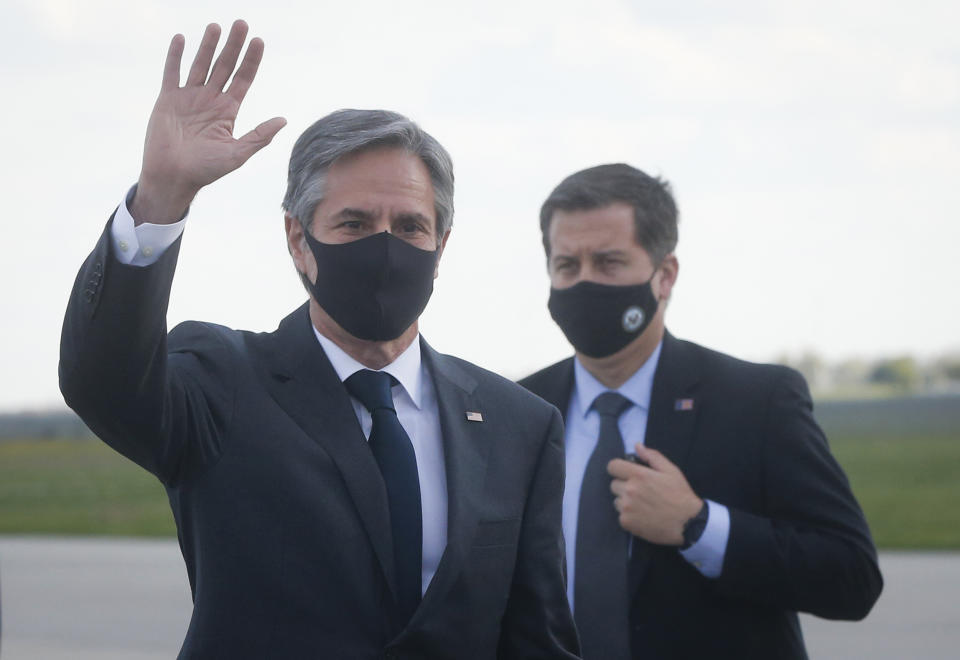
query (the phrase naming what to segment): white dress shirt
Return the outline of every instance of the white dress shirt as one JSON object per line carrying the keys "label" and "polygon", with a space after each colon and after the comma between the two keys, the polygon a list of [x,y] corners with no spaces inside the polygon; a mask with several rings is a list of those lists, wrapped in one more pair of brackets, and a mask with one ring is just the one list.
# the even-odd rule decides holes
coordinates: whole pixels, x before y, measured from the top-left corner
{"label": "white dress shirt", "polygon": [[[401,385],[392,389],[393,402],[400,422],[410,439],[415,451],[420,484],[422,516],[422,594],[426,591],[439,563],[447,542],[447,493],[443,446],[436,392],[429,372],[422,362],[418,335],[406,350],[391,363],[382,369],[397,379]],[[314,328],[317,338],[341,381],[366,368]],[[369,439],[372,426],[371,414],[361,402],[351,397],[352,402],[365,436]]]}
{"label": "white dress shirt", "polygon": [[111,228],[112,243],[117,260],[126,265],[147,266],[156,262],[167,248],[172,245],[183,232],[186,221],[186,214],[180,221],[170,224],[156,224],[146,223],[136,226],[128,207],[136,191],[136,186],[132,186],[115,212]]}
{"label": "white dress shirt", "polygon": [[[422,523],[422,594],[426,590],[436,571],[447,542],[447,488],[443,447],[436,393],[430,372],[421,361],[419,334],[406,350],[382,370],[395,377],[401,386],[392,389],[393,402],[400,422],[410,438],[415,451],[421,492]],[[185,227],[186,217],[171,225],[141,224],[136,226],[128,207],[136,189],[132,187],[116,212],[111,227],[111,238],[117,260],[129,265],[146,266],[156,262],[167,248],[175,242]],[[366,368],[314,328],[315,335],[342,382],[358,371]],[[369,439],[373,418],[360,401],[350,398],[364,434]]]}
{"label": "white dress shirt", "polygon": [[[587,464],[599,438],[600,417],[591,407],[596,397],[609,390],[602,384],[575,358],[574,370],[575,382],[566,417],[565,442],[566,477],[563,504],[563,529],[566,543],[568,578],[567,591],[570,604],[574,608],[574,591],[576,564],[576,537],[579,509],[580,492]],[[647,361],[625,383],[615,390],[634,404],[619,416],[618,425],[624,444],[624,453],[634,453],[636,443],[644,443],[653,382],[662,347],[662,341]],[[707,500],[709,511],[708,523],[699,540],[680,554],[708,578],[720,576],[729,532],[729,512],[723,505]]]}

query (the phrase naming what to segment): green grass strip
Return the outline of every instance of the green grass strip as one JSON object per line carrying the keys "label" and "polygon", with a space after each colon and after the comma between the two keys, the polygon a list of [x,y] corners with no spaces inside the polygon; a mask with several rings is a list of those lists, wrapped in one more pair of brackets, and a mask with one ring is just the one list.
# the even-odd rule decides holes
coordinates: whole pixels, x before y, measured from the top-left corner
{"label": "green grass strip", "polygon": [[11,534],[33,533],[156,536],[175,536],[175,527],[164,489],[156,478],[112,450],[96,438],[65,440],[31,440],[0,442],[0,533]]}
{"label": "green grass strip", "polygon": [[[173,536],[175,529],[163,486],[151,475],[127,460],[95,438],[71,440],[27,440],[0,442],[0,534],[69,534],[159,536]],[[905,549],[960,549],[960,439],[954,435],[873,435],[867,436],[846,435],[830,438],[831,448],[848,475],[879,547]]]}

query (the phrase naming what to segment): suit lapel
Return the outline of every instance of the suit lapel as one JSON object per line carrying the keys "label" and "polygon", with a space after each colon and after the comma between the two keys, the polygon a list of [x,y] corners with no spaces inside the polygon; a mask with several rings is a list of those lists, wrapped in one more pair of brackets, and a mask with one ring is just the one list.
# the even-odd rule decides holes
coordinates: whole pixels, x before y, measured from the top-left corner
{"label": "suit lapel", "polygon": [[570,357],[520,381],[519,384],[542,398],[559,410],[565,421],[575,383],[574,368],[574,358]]}
{"label": "suit lapel", "polygon": [[665,332],[661,355],[654,378],[645,439],[645,444],[663,453],[675,464],[683,470],[693,438],[700,403],[695,396],[700,377],[699,364],[689,347]]}
{"label": "suit lapel", "polygon": [[264,380],[271,395],[299,426],[329,454],[339,469],[392,592],[396,596],[392,543],[387,494],[379,469],[361,429],[347,393],[314,334],[306,304],[282,321],[279,328],[270,338],[267,359],[268,374]]}
{"label": "suit lapel", "polygon": [[557,407],[566,423],[566,416],[570,407],[570,402],[575,384],[574,369],[574,357],[561,362],[557,365],[556,370],[545,385],[545,394],[542,398]]}
{"label": "suit lapel", "polygon": [[466,416],[467,411],[486,414],[482,403],[476,394],[477,382],[451,359],[434,351],[425,341],[421,340],[421,354],[431,375],[436,392],[444,453],[448,503],[447,543],[436,572],[409,627],[414,628],[418,618],[429,612],[434,601],[440,602],[459,574],[477,528],[479,504],[484,494],[488,459],[491,444],[489,422],[469,421]]}
{"label": "suit lapel", "polygon": [[[667,332],[664,336],[661,354],[654,377],[644,445],[661,452],[685,473],[685,465],[694,437],[700,402],[695,397],[699,380],[699,363],[687,345],[679,341]],[[629,574],[631,592],[635,591],[647,569],[654,546],[635,538]]]}

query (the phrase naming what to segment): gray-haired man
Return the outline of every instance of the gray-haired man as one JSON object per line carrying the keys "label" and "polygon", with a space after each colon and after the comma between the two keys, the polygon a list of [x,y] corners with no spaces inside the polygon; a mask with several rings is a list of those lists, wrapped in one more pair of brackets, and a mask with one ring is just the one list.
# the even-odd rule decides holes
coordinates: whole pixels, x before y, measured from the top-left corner
{"label": "gray-haired man", "polygon": [[194,597],[194,612],[180,657],[268,658],[573,658],[578,652],[576,634],[564,594],[560,506],[563,483],[562,427],[558,411],[508,381],[458,359],[438,354],[419,337],[417,319],[427,303],[452,220],[453,175],[449,155],[435,140],[399,114],[379,111],[341,111],[318,121],[295,143],[284,204],[288,249],[311,298],[270,333],[256,334],[190,321],[166,333],[165,314],[186,210],[199,189],[234,169],[270,141],[285,122],[276,117],[237,141],[232,137],[233,119],[258,67],[263,42],[252,40],[228,90],[222,91],[240,56],[247,26],[238,20],[211,71],[220,28],[209,26],[184,86],[178,84],[183,37],[171,43],[161,91],[149,125],[139,184],[121,204],[77,278],[63,328],[60,375],[64,398],[108,444],[156,475],[167,488]]}

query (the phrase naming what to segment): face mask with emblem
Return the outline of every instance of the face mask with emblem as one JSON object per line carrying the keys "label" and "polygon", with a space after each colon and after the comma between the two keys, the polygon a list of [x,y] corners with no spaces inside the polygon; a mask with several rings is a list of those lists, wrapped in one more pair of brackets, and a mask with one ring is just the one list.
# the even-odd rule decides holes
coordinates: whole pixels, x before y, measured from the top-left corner
{"label": "face mask with emblem", "polygon": [[658,302],[652,290],[652,277],[645,284],[618,286],[585,281],[564,289],[551,288],[548,306],[552,317],[578,352],[589,357],[600,358],[609,356],[624,348],[644,331],[652,320],[658,308]]}

